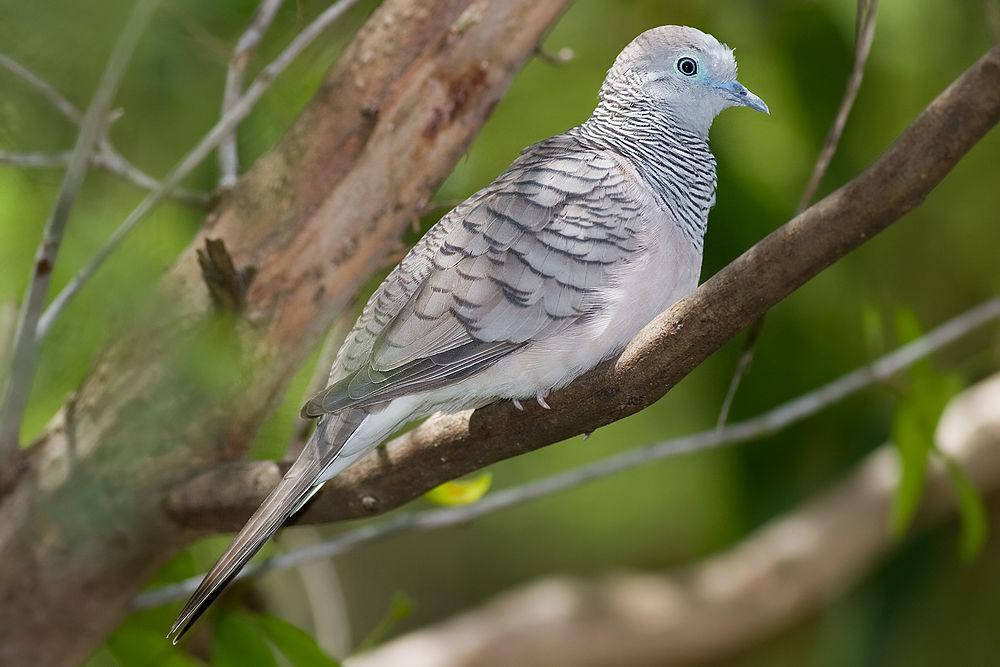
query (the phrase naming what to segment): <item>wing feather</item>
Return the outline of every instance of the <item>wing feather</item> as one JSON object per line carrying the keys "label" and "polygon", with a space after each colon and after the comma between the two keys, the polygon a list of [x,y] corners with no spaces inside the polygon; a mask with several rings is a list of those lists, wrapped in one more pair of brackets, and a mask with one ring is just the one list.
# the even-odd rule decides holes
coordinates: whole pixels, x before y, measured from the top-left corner
{"label": "wing feather", "polygon": [[527,344],[558,334],[574,322],[601,310],[600,292],[613,282],[613,268],[638,256],[640,249],[641,206],[629,174],[609,154],[565,145],[557,138],[528,149],[502,176],[444,217],[419,242],[370,299],[333,365],[329,386],[305,405],[303,415],[316,416],[350,407],[363,407],[460,381],[479,372]]}

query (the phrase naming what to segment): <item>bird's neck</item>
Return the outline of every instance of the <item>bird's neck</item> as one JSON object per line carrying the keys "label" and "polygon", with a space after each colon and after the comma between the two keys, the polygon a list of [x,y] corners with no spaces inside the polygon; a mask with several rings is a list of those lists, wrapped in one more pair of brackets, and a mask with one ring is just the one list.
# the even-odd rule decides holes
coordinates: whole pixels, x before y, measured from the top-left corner
{"label": "bird's neck", "polygon": [[669,110],[638,100],[625,102],[612,98],[604,98],[589,119],[573,131],[584,144],[612,150],[628,160],[655,194],[661,206],[667,209],[685,234],[701,250],[709,211],[715,201],[716,175],[714,158],[708,146],[707,136],[684,128]]}

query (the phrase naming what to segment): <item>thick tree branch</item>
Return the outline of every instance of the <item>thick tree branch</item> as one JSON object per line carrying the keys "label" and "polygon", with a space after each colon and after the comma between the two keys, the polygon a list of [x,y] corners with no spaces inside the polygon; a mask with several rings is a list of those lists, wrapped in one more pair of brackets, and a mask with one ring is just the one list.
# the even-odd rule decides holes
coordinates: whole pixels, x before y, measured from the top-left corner
{"label": "thick tree branch", "polygon": [[[887,380],[897,373],[965,335],[1000,318],[1000,297],[963,313],[916,340],[844,376],[746,421],[637,448],[538,480],[492,493],[482,500],[472,505],[402,514],[379,524],[363,526],[340,534],[326,541],[288,552],[243,569],[237,579],[298,566],[313,560],[343,554],[361,545],[405,532],[431,530],[467,523],[483,516],[665,458],[750,441],[776,433],[876,383]],[[197,575],[184,581],[143,593],[135,601],[135,608],[146,608],[186,597],[194,591],[202,577]]]}
{"label": "thick tree branch", "polygon": [[[1000,47],[993,48],[934,100],[894,144],[863,173],[759,242],[702,286],[646,327],[618,359],[607,362],[549,398],[553,411],[532,408],[520,413],[508,403],[496,403],[477,411],[434,418],[365,459],[327,485],[300,517],[301,522],[327,521],[374,515],[405,503],[441,483],[494,463],[595,429],[632,414],[653,403],[740,330],[837,259],[848,253],[916,207],[969,149],[1000,120]],[[242,524],[280,478],[280,467],[272,462],[230,464],[207,472],[169,495],[166,513],[176,522],[204,530],[227,529]]]}
{"label": "thick tree branch", "polygon": [[[525,586],[446,622],[417,631],[347,661],[349,667],[486,667],[513,665],[528,667],[556,664],[691,665],[723,660],[817,611],[858,580],[895,546],[889,528],[890,505],[898,482],[898,462],[891,444],[873,452],[855,471],[829,491],[777,519],[725,552],[669,575],[643,574],[618,575],[594,582],[556,578]],[[937,428],[937,445],[962,465],[982,491],[1000,489],[1000,375],[995,375],[958,396],[947,408]],[[952,487],[943,466],[938,465],[929,474],[920,518],[925,522],[944,516],[955,505]]]}
{"label": "thick tree branch", "polygon": [[[463,153],[521,65],[533,54],[537,42],[566,6],[566,1],[383,0],[279,145],[256,163],[215,211],[149,300],[149,307],[114,332],[110,346],[28,454],[28,468],[8,494],[0,498],[0,665],[78,665],[126,614],[135,595],[170,555],[197,535],[163,518],[162,497],[220,460],[239,458],[293,375],[347,302],[382,263],[385,252],[424,207]],[[237,270],[256,268],[240,322],[223,336],[195,257],[207,238],[222,240]],[[229,356],[206,377],[199,361],[220,340],[233,346],[212,351]]]}

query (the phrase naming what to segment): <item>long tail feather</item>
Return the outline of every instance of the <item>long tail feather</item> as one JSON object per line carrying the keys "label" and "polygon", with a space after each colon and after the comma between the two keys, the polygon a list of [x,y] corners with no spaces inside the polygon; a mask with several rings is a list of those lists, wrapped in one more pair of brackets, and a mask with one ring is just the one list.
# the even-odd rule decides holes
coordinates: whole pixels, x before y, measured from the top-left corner
{"label": "long tail feather", "polygon": [[303,459],[299,459],[278,485],[265,500],[212,568],[205,576],[182,610],[168,633],[168,637],[175,645],[185,633],[263,545],[304,502],[317,487],[315,483],[321,470],[318,461],[311,459],[307,469],[295,470]]}
{"label": "long tail feather", "polygon": [[167,636],[175,645],[247,563],[273,535],[312,495],[329,477],[328,470],[346,441],[357,428],[364,416],[362,411],[350,410],[340,415],[331,415],[321,421],[306,447],[282,480],[268,496],[211,569],[205,576],[176,619]]}

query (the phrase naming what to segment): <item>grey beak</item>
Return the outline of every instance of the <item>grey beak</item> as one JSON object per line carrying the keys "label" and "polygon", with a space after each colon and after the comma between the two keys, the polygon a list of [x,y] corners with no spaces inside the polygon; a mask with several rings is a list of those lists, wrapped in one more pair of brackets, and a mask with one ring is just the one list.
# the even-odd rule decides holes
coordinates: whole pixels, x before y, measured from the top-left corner
{"label": "grey beak", "polygon": [[769,109],[766,103],[758,96],[750,91],[738,81],[732,81],[716,87],[721,91],[725,97],[735,105],[748,107],[769,115]]}

